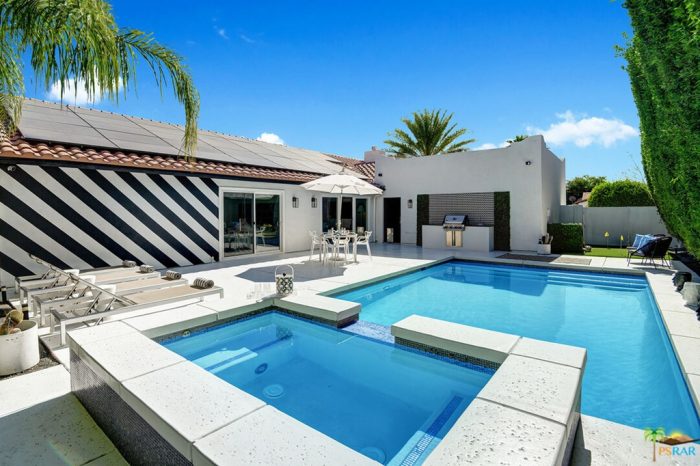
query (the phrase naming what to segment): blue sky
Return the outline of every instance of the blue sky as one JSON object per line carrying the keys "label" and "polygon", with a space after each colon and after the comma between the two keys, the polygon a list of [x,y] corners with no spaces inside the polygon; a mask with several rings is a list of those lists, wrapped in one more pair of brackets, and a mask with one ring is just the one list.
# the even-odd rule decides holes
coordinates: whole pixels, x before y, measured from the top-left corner
{"label": "blue sky", "polygon": [[[271,132],[287,144],[357,157],[373,145],[382,146],[387,133],[400,124],[400,118],[422,108],[442,108],[454,113],[454,120],[478,140],[471,148],[497,146],[515,134],[543,132],[552,151],[567,159],[567,178],[582,174],[605,175],[611,178],[638,177],[634,168],[639,159],[638,121],[622,59],[615,57],[614,45],[623,43],[622,33],[630,30],[629,19],[620,2],[605,0],[572,1],[414,1],[193,2],[189,1],[155,2],[119,0],[112,2],[119,25],[153,32],[158,40],[185,56],[203,100],[199,127],[253,138]],[[184,112],[167,91],[163,99],[144,69],[139,77],[138,90],[117,106],[103,100],[95,107],[181,124]],[[28,93],[41,99],[51,95],[29,84]]]}

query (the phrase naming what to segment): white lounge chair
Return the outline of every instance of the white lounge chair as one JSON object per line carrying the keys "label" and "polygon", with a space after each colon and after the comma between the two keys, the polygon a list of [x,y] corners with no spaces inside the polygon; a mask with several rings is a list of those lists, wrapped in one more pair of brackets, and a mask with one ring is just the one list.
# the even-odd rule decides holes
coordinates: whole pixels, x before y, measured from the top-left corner
{"label": "white lounge chair", "polygon": [[19,296],[20,304],[29,303],[33,291],[43,292],[58,287],[72,286],[75,281],[71,279],[71,275],[75,275],[80,277],[91,276],[95,278],[95,284],[99,285],[103,285],[143,279],[159,277],[160,273],[155,271],[147,272],[141,272],[139,268],[119,268],[95,276],[91,273],[79,274],[70,274],[62,271],[62,275],[51,279],[46,279],[26,281],[19,285]]}
{"label": "white lounge chair", "polygon": [[[75,293],[64,295],[60,295],[56,293],[51,293],[51,290],[34,296],[30,302],[32,306],[30,309],[40,316],[40,325],[45,325],[45,318],[48,314],[50,308],[59,309],[66,308],[83,302],[92,296],[91,288],[89,285],[79,282],[82,287],[79,293]],[[161,276],[139,280],[132,280],[113,284],[114,288],[114,294],[121,296],[126,296],[145,291],[155,290],[185,285],[187,284],[187,280],[182,278],[177,273],[177,278],[170,278],[167,276]]]}
{"label": "white lounge chair", "polygon": [[[15,290],[19,295],[20,291],[20,285],[24,282],[45,279],[56,278],[65,274],[71,274],[69,273],[79,274],[81,270],[75,269],[67,269],[63,270],[43,260],[32,254],[28,256],[33,260],[47,268],[46,273],[15,277]],[[111,271],[126,268],[133,269],[138,268],[136,263],[134,261],[126,260],[121,263],[123,265],[96,270],[89,272],[83,272],[92,275],[97,275]]]}
{"label": "white lounge chair", "polygon": [[202,300],[206,297],[218,294],[219,297],[223,297],[223,288],[214,286],[211,280],[196,279],[193,284],[189,284],[154,290],[140,292],[127,296],[119,296],[106,290],[96,287],[90,299],[84,299],[69,306],[63,306],[59,309],[51,308],[51,318],[50,333],[54,333],[57,322],[60,327],[60,336],[61,345],[65,345],[66,339],[66,325],[77,323],[95,321],[94,325],[99,324],[104,318],[114,315],[165,305],[183,303],[194,299]]}

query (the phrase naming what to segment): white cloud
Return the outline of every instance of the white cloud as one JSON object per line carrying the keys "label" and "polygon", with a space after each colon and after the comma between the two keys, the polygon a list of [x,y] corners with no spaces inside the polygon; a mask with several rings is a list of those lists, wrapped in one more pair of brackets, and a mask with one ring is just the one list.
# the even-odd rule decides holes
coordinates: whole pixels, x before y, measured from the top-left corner
{"label": "white cloud", "polygon": [[588,117],[584,115],[578,118],[569,110],[563,113],[555,114],[560,121],[552,124],[546,129],[529,126],[527,130],[529,134],[542,134],[547,142],[555,146],[559,146],[572,143],[579,147],[587,147],[593,144],[598,144],[607,148],[619,141],[623,141],[639,135],[638,130],[616,118]]}
{"label": "white cloud", "polygon": [[257,41],[253,39],[246,35],[241,33],[240,35],[239,33],[239,38],[243,41],[249,44],[255,44],[256,42]]}
{"label": "white cloud", "polygon": [[501,148],[506,147],[509,145],[507,142],[503,142],[499,144],[487,143],[481,144],[481,145],[474,148],[471,150],[484,150]]}
{"label": "white cloud", "polygon": [[224,39],[228,40],[229,38],[229,37],[225,28],[216,27],[215,25],[215,29],[218,35]]}
{"label": "white cloud", "polygon": [[256,140],[273,144],[284,145],[284,141],[281,137],[274,133],[263,132],[260,136],[256,138]]}
{"label": "white cloud", "polygon": [[89,97],[85,85],[85,81],[81,79],[77,80],[73,79],[69,79],[63,90],[63,96],[61,96],[61,88],[59,82],[54,82],[46,96],[49,100],[66,102],[66,103],[75,105],[96,104],[100,102],[100,97],[101,95],[99,86],[96,87],[95,95],[91,100]]}

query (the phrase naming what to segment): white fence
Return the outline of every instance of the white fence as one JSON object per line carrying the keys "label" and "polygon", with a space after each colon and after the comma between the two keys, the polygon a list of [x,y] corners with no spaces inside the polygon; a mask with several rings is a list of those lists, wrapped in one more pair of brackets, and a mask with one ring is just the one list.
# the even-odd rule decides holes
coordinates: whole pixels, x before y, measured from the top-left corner
{"label": "white fence", "polygon": [[656,207],[585,207],[573,205],[560,206],[560,223],[583,223],[585,244],[602,246],[606,245],[605,231],[609,233],[608,241],[611,247],[620,245],[620,236],[624,237],[622,244],[627,245],[632,243],[635,234],[668,234],[667,230],[658,213]]}

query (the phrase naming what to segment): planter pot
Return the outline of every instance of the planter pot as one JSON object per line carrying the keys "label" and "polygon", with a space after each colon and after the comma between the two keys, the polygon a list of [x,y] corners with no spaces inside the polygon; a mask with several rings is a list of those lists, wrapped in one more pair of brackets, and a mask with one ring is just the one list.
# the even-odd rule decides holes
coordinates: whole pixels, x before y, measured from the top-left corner
{"label": "planter pot", "polygon": [[13,334],[0,336],[0,375],[10,375],[30,368],[39,363],[40,358],[39,349],[38,329],[37,322],[29,320],[25,320],[19,324],[19,328],[23,331]]}
{"label": "planter pot", "polygon": [[547,255],[551,254],[551,244],[538,244],[537,247],[537,253],[540,255]]}

